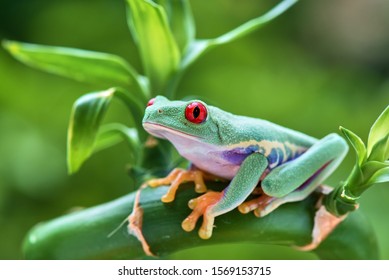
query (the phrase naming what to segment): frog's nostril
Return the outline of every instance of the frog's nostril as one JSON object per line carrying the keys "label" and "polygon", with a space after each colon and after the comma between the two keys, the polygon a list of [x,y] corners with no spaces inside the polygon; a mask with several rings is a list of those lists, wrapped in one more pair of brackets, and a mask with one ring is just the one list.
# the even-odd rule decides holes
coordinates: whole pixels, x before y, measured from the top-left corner
{"label": "frog's nostril", "polygon": [[164,112],[160,109],[158,109],[158,113],[160,114]]}

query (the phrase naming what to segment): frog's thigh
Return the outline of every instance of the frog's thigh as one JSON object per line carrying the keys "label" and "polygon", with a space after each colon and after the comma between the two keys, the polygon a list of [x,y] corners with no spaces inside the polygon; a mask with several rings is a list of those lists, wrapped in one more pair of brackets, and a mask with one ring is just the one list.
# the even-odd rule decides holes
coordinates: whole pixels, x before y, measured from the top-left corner
{"label": "frog's thigh", "polygon": [[262,182],[263,191],[268,195],[280,198],[292,192],[300,187],[305,190],[308,195],[315,187],[319,185],[333,172],[343,159],[347,152],[348,147],[345,141],[338,134],[330,134],[317,142],[303,154],[299,157],[272,170],[265,178]]}

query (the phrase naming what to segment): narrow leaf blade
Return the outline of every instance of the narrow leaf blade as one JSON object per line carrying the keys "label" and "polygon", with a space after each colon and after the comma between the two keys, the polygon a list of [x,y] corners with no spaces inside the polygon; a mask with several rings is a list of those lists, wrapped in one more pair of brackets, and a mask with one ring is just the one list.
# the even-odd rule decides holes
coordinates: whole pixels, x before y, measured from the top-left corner
{"label": "narrow leaf blade", "polygon": [[168,16],[169,22],[171,29],[181,53],[184,53],[189,45],[192,43],[195,37],[195,26],[190,4],[188,0],[158,0],[157,2],[164,7],[166,12]]}
{"label": "narrow leaf blade", "polygon": [[255,18],[232,30],[224,34],[213,40],[212,44],[219,45],[229,43],[246,35],[262,27],[266,24],[270,22],[282,14],[298,1],[296,0],[284,0],[268,12],[260,17]]}
{"label": "narrow leaf blade", "polygon": [[389,167],[389,162],[370,161],[368,161],[362,166],[362,170],[364,177],[365,178],[369,178],[372,176],[379,170],[386,167]]}
{"label": "narrow leaf blade", "polygon": [[[133,153],[138,155],[140,148],[134,149],[135,146],[139,146],[139,141],[144,141],[146,137],[146,133],[142,127],[143,107],[141,102],[136,96],[121,88],[111,88],[107,90],[90,93],[79,98],[74,104],[71,115],[68,132],[68,167],[69,173],[75,173],[81,166],[91,155],[95,149],[99,150],[106,146],[111,146],[119,142],[117,135],[110,138],[109,135],[102,136],[98,134],[100,129],[102,120],[107,110],[111,103],[112,98],[114,97],[120,100],[126,105],[133,117],[137,132],[135,136],[134,130],[118,124],[110,126],[111,130],[117,130],[127,140],[133,142],[130,146]],[[99,140],[98,136],[105,138]]]}
{"label": "narrow leaf blade", "polygon": [[383,138],[376,142],[374,146],[372,147],[371,152],[368,158],[368,160],[380,161],[381,162],[386,161],[384,160],[388,159],[389,154],[389,135],[387,135],[387,136]]}
{"label": "narrow leaf blade", "polygon": [[112,87],[120,85],[128,87],[132,87],[140,92],[139,80],[139,76],[125,60],[115,55],[105,53],[89,51],[79,49],[32,44],[13,41],[3,41],[3,45],[15,58],[32,67],[48,72],[69,78],[84,82]]}
{"label": "narrow leaf blade", "polygon": [[69,173],[74,173],[79,169],[85,160],[89,158],[93,151],[96,138],[103,116],[104,116],[114,94],[114,89],[109,89],[109,90],[87,94],[79,98],[75,103],[72,110],[68,131],[68,155],[67,160]]}
{"label": "narrow leaf blade", "polygon": [[259,17],[253,19],[230,31],[216,38],[212,39],[202,40],[198,40],[194,41],[185,55],[183,65],[185,67],[187,67],[197,60],[200,56],[212,48],[217,46],[226,44],[232,42],[257,30],[273,20],[282,14],[292,6],[299,1],[297,0],[284,0],[272,9],[265,14]]}
{"label": "narrow leaf blade", "polygon": [[127,0],[128,8],[129,27],[135,38],[138,44],[143,64],[147,75],[150,80],[152,91],[163,92],[167,84],[169,79],[178,69],[180,61],[180,53],[169,26],[168,20],[164,9],[159,5],[149,0]]}
{"label": "narrow leaf blade", "polygon": [[375,145],[375,144],[383,138],[389,135],[389,106],[386,107],[386,108],[377,119],[371,128],[368,139],[368,145],[367,149],[369,155]]}
{"label": "narrow leaf blade", "polygon": [[363,142],[356,134],[349,130],[343,127],[340,127],[341,132],[342,132],[350,144],[354,149],[356,153],[357,158],[357,162],[360,167],[362,164],[366,159],[366,148],[364,143]]}
{"label": "narrow leaf blade", "polygon": [[130,93],[130,92],[122,88],[115,88],[115,96],[123,102],[131,113],[133,118],[134,124],[138,130],[139,136],[142,142],[146,139],[147,135],[146,131],[143,129],[142,122],[143,117],[145,108],[146,106],[146,101],[143,99],[138,98],[138,96]]}
{"label": "narrow leaf blade", "polygon": [[389,167],[386,167],[379,170],[372,176],[368,182],[368,185],[372,185],[373,184],[389,182]]}
{"label": "narrow leaf blade", "polygon": [[139,163],[141,156],[140,157],[141,146],[140,141],[138,135],[137,129],[128,127],[122,124],[118,123],[113,123],[102,126],[100,130],[95,144],[94,153],[108,148],[120,143],[124,140],[127,144],[130,149],[131,153],[130,164],[135,165]]}

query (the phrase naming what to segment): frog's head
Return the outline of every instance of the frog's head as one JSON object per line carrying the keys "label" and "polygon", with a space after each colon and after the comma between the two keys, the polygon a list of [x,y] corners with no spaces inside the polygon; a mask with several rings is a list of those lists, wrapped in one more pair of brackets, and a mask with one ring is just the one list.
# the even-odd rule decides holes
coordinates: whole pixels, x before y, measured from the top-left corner
{"label": "frog's head", "polygon": [[216,108],[207,105],[203,102],[199,100],[185,101],[171,101],[162,96],[158,96],[150,100],[147,106],[143,120],[143,126],[147,132],[159,138],[167,139],[173,143],[187,139],[212,144],[217,144],[220,140],[218,126],[215,121],[212,113]]}

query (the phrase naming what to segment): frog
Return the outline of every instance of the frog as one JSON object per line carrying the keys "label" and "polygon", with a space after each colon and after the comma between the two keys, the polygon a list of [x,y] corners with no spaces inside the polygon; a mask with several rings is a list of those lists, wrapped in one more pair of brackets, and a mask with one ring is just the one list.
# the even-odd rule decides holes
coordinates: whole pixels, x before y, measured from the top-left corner
{"label": "frog", "polygon": [[[264,217],[286,203],[302,201],[315,191],[326,193],[332,190],[322,183],[338,168],[347,153],[348,146],[345,140],[336,133],[331,133],[319,139],[289,128],[262,119],[233,114],[199,100],[182,101],[170,100],[163,96],[156,96],[147,103],[143,120],[143,127],[151,136],[169,141],[183,158],[190,162],[190,168],[186,169],[177,168],[165,177],[148,180],[143,186],[156,187],[169,185],[167,192],[161,199],[163,203],[172,203],[175,199],[179,186],[185,182],[194,182],[195,191],[203,194],[187,203],[192,212],[182,222],[182,229],[189,232],[194,230],[200,217],[204,218],[197,234],[203,239],[210,239],[213,233],[215,218],[237,208],[243,215],[252,212],[258,217]],[[313,250],[343,219],[330,214],[321,206],[322,213],[317,214],[310,244],[300,247],[301,250]],[[151,254],[139,227],[139,214],[137,210],[138,205],[134,206],[134,210],[130,217],[129,230],[135,232],[147,250]],[[230,183],[220,192],[207,189],[206,180],[224,180]]]}

